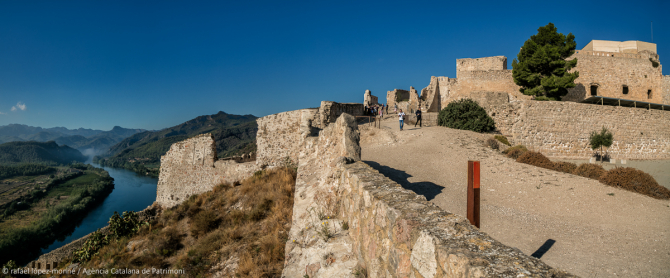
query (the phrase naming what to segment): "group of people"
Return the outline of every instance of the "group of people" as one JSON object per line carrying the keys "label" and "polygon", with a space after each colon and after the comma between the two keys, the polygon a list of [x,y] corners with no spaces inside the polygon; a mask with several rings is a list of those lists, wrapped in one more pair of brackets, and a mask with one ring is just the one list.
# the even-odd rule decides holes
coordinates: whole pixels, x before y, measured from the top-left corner
{"label": "group of people", "polygon": [[383,104],[381,105],[376,104],[369,107],[366,105],[364,109],[365,109],[365,115],[371,115],[375,116],[378,115],[383,117],[384,113],[388,114],[388,106]]}
{"label": "group of people", "polygon": [[[400,129],[402,132],[404,125],[404,120],[406,115],[401,108],[398,113]],[[418,109],[415,111],[416,119],[415,126],[414,126],[415,128],[418,123],[419,127],[422,127],[422,113],[420,109]]]}
{"label": "group of people", "polygon": [[[383,105],[376,104],[368,107],[367,104],[364,108],[365,115],[378,115],[383,117],[384,113],[388,114],[388,105]],[[397,114],[399,118],[400,130],[402,131],[404,126],[404,122],[406,115],[402,109],[398,109],[397,104],[395,104],[393,112]],[[420,109],[415,110],[416,119],[415,128],[417,124],[422,128],[422,113]]]}

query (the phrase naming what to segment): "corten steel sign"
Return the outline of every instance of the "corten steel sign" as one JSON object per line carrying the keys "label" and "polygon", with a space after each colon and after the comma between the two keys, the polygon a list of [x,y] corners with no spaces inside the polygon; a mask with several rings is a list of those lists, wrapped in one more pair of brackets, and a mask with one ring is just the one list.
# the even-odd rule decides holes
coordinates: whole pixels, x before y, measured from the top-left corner
{"label": "corten steel sign", "polygon": [[471,224],[480,229],[480,161],[468,161],[468,178],[467,201],[467,217]]}

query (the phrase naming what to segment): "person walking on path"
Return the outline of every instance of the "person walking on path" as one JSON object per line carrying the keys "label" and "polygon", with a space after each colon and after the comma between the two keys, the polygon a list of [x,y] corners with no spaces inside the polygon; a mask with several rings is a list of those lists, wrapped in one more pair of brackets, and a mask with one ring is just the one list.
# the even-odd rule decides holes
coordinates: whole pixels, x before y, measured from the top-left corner
{"label": "person walking on path", "polygon": [[417,109],[415,113],[416,115],[416,117],[415,128],[417,123],[419,124],[419,127],[422,127],[422,113],[420,109]]}
{"label": "person walking on path", "polygon": [[386,114],[388,115],[388,105],[386,105],[388,104],[384,105]]}
{"label": "person walking on path", "polygon": [[399,118],[400,131],[404,130],[403,129],[405,113],[403,113],[402,109],[400,109],[398,114]]}

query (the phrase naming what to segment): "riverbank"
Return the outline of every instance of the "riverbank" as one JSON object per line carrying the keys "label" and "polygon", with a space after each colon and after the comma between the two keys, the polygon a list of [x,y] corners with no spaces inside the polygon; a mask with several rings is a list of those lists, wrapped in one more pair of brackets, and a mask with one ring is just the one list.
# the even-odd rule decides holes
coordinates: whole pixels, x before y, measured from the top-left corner
{"label": "riverbank", "polygon": [[114,181],[105,170],[91,166],[80,166],[73,172],[66,175],[53,178],[44,189],[36,190],[21,199],[21,209],[14,212],[10,215],[4,217],[0,223],[0,265],[12,259],[20,264],[26,262],[39,255],[40,249],[71,231],[80,220],[86,216],[89,210],[102,202],[114,189]]}

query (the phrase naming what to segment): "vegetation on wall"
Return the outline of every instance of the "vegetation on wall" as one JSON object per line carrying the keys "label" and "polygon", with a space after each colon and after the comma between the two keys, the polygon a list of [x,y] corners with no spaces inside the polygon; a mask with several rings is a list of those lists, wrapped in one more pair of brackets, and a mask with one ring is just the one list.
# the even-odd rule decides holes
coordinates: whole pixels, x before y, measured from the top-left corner
{"label": "vegetation on wall", "polygon": [[650,62],[651,62],[653,67],[656,68],[660,65],[658,61],[656,61],[651,58],[649,58]]}
{"label": "vegetation on wall", "polygon": [[469,130],[477,132],[488,132],[495,129],[495,125],[494,121],[478,103],[471,99],[461,99],[457,101],[449,103],[448,106],[440,111],[438,117],[438,125],[456,129]]}
{"label": "vegetation on wall", "polygon": [[560,100],[560,97],[568,93],[568,88],[575,88],[574,80],[579,76],[578,72],[569,73],[568,71],[577,65],[577,59],[566,61],[565,59],[573,54],[576,47],[575,37],[571,32],[567,36],[557,32],[557,28],[551,22],[547,25],[539,28],[537,34],[532,36],[526,41],[512,64],[514,81],[517,85],[521,86],[520,90],[523,94],[534,96],[536,100]]}

